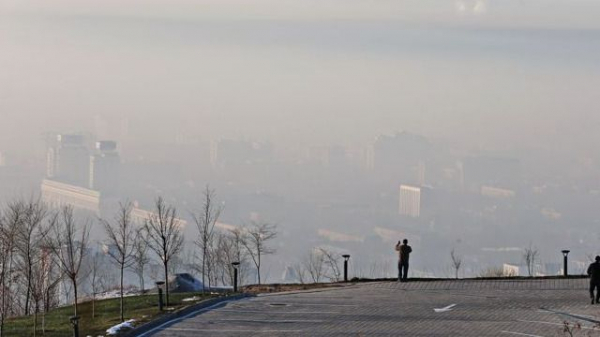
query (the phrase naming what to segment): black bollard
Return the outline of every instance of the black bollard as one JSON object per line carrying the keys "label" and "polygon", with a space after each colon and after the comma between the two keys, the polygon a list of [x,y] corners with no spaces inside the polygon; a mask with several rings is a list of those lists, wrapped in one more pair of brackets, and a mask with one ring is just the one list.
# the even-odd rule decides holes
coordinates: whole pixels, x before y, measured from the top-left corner
{"label": "black bollard", "polygon": [[79,332],[78,321],[80,317],[78,316],[73,316],[69,318],[73,329],[73,336],[75,337],[79,337]]}
{"label": "black bollard", "polygon": [[570,251],[571,250],[562,250],[563,258],[563,276],[568,276],[568,255]]}
{"label": "black bollard", "polygon": [[350,257],[350,255],[349,254],[346,254],[342,255],[344,259],[344,281],[347,282],[348,282],[348,261]]}
{"label": "black bollard", "polygon": [[163,291],[161,286],[166,282],[158,281],[156,283],[158,291],[158,301],[159,311],[163,311],[164,306],[163,297]]}
{"label": "black bollard", "polygon": [[234,293],[237,293],[238,289],[237,285],[238,279],[238,271],[236,267],[234,270],[234,285],[233,290],[234,288]]}
{"label": "black bollard", "polygon": [[232,265],[234,269],[233,285],[233,289],[234,293],[237,293],[238,291],[238,267],[240,263],[238,262],[232,262]]}

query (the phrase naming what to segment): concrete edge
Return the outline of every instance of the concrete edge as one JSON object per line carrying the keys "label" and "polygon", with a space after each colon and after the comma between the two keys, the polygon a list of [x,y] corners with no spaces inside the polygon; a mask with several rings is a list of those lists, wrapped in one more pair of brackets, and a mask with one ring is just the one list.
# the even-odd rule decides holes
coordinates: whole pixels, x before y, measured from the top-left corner
{"label": "concrete edge", "polygon": [[[420,277],[408,278],[408,283],[413,282],[441,282],[464,281],[521,281],[544,280],[568,280],[589,278],[589,275],[570,275],[566,276],[556,275],[551,276],[517,276],[495,277],[485,277],[453,278],[424,278]],[[363,283],[386,282],[394,282],[398,280],[397,278],[353,278],[349,282],[359,284]]]}
{"label": "concrete edge", "polygon": [[187,307],[181,309],[172,313],[168,313],[141,325],[123,334],[124,337],[131,337],[138,336],[169,322],[191,314],[195,312],[218,304],[224,302],[233,301],[256,296],[251,294],[237,294],[239,295],[225,296],[209,299]]}
{"label": "concrete edge", "polygon": [[337,286],[317,288],[313,289],[295,290],[281,292],[259,293],[254,295],[257,297],[273,297],[277,296],[288,295],[308,293],[317,293],[329,291],[333,291],[344,290],[350,288],[356,287],[360,284],[356,283],[348,283],[341,285]]}

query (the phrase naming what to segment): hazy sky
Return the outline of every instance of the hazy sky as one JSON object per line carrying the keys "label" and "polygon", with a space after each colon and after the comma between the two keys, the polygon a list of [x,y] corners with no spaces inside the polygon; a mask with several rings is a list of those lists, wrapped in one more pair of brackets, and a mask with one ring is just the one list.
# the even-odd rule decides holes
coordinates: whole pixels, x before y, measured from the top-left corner
{"label": "hazy sky", "polygon": [[600,69],[600,2],[593,0],[458,0],[292,0],[134,0],[122,1],[56,0],[52,1],[0,0],[0,151],[40,138],[42,131],[94,130],[94,120],[116,121],[127,118],[131,134],[169,140],[180,134],[204,137],[245,137],[311,143],[323,141],[343,143],[367,141],[379,133],[406,130],[486,144],[550,145],[560,147],[584,146],[590,152],[598,142]]}

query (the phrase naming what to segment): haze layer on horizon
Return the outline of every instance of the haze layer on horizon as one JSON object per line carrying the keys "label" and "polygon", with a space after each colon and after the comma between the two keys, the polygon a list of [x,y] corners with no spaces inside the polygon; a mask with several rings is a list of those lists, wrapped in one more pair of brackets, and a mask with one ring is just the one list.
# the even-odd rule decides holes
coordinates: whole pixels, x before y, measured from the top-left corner
{"label": "haze layer on horizon", "polygon": [[[599,122],[597,90],[600,86],[600,3],[586,0],[491,1],[479,0],[440,1],[292,0],[111,1],[96,2],[63,0],[48,2],[3,0],[0,7],[0,143],[7,151],[27,151],[30,142],[48,131],[98,131],[98,124],[121,125],[126,122],[130,136],[141,141],[172,141],[177,137],[193,139],[234,138],[266,139],[287,143],[362,143],[381,133],[408,130],[430,136],[495,147],[529,146],[592,153],[597,143]],[[114,127],[106,127],[100,137],[111,137]]]}

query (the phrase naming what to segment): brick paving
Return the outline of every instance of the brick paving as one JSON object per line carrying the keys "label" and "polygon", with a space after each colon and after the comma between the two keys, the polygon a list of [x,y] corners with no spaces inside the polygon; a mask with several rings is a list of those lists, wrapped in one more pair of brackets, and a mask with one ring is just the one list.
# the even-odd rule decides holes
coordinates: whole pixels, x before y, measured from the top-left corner
{"label": "brick paving", "polygon": [[[593,327],[594,323],[571,316],[600,320],[600,305],[589,305],[586,279],[545,279],[539,280],[464,280],[401,283],[395,282],[366,283],[316,291],[265,295],[227,303],[221,306],[192,316],[153,332],[149,336],[392,336],[569,336],[563,332],[563,324],[565,320],[582,323],[582,330],[576,331],[574,336],[600,336],[600,330]],[[433,308],[443,308],[453,304],[457,305],[445,312],[435,312]]]}

